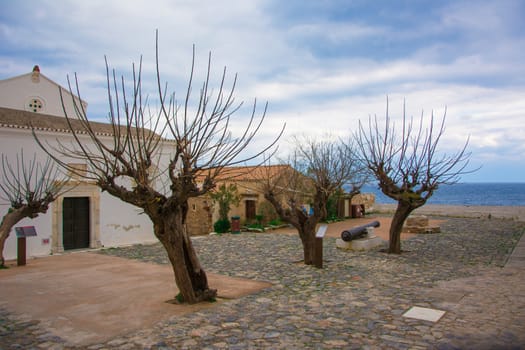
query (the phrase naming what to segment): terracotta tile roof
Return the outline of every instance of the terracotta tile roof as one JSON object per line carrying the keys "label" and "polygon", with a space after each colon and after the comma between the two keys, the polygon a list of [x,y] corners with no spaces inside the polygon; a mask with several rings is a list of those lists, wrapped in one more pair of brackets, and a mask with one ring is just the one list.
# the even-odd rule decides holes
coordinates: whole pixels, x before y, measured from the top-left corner
{"label": "terracotta tile roof", "polygon": [[[227,167],[223,168],[219,175],[216,178],[217,181],[258,181],[263,180],[268,178],[268,176],[273,177],[284,171],[292,168],[288,165],[262,165],[260,166],[247,166]],[[204,174],[199,174],[197,177],[197,181],[203,181],[206,175]]]}

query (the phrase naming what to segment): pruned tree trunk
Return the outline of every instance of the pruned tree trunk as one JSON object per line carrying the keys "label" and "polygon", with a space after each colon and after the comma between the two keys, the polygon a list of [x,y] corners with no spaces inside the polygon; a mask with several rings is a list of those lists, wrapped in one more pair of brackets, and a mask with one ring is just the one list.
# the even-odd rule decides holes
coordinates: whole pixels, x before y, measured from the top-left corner
{"label": "pruned tree trunk", "polygon": [[303,252],[304,260],[305,265],[313,265],[316,260],[315,233],[315,228],[317,224],[318,220],[313,217],[310,217],[302,219],[305,221],[298,225],[294,225],[298,231],[302,244],[303,248]]}
{"label": "pruned tree trunk", "polygon": [[389,246],[388,253],[397,254],[401,254],[401,235],[404,223],[410,214],[415,208],[411,205],[403,201],[399,201],[391,223],[389,234]]}
{"label": "pruned tree trunk", "polygon": [[156,227],[155,232],[157,237],[164,247],[167,253],[173,269],[175,277],[175,281],[184,302],[191,304],[212,300],[217,294],[217,290],[209,288],[207,277],[199,262],[197,255],[185,227],[185,214],[182,210],[170,212],[169,215],[155,218],[154,222]]}
{"label": "pruned tree trunk", "polygon": [[310,233],[303,232],[305,233],[301,234],[300,234],[303,247],[304,263],[307,265],[311,265],[314,263],[315,259],[315,236]]}
{"label": "pruned tree trunk", "polygon": [[316,260],[316,227],[322,215],[326,215],[326,211],[325,209],[327,197],[320,197],[319,195],[315,198],[321,198],[325,200],[316,206],[317,210],[314,211],[314,215],[310,216],[304,213],[300,207],[293,207],[291,208],[283,206],[282,202],[278,200],[274,193],[270,190],[267,190],[264,194],[265,198],[274,208],[281,219],[293,226],[297,230],[302,243],[304,260],[305,265],[313,265]]}

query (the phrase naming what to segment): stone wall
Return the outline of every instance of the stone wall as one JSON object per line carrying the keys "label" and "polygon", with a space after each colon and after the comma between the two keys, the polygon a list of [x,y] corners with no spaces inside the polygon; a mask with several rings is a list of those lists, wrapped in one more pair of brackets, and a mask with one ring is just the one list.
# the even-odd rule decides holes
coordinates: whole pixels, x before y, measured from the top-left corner
{"label": "stone wall", "polygon": [[351,204],[353,205],[357,205],[364,204],[365,206],[365,210],[368,211],[372,210],[375,204],[375,195],[372,193],[362,193],[353,197],[352,200]]}
{"label": "stone wall", "polygon": [[[368,212],[372,210],[375,203],[375,195],[371,193],[364,193],[353,196],[350,204],[350,198],[347,196],[340,198],[338,204],[338,217],[360,217]],[[364,206],[364,212],[361,208],[355,209],[356,206]],[[359,213],[355,211],[357,209]]]}
{"label": "stone wall", "polygon": [[198,235],[206,235],[213,231],[213,227],[211,207],[211,200],[206,197],[199,197],[195,198],[189,198],[189,208],[186,222],[188,233],[193,236]]}

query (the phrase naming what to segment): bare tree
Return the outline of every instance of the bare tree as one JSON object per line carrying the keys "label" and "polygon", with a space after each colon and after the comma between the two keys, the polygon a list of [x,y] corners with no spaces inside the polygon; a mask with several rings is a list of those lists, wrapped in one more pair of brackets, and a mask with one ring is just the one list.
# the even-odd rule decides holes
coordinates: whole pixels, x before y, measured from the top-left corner
{"label": "bare tree", "polygon": [[411,212],[425,204],[441,184],[454,184],[460,179],[460,175],[472,172],[466,170],[469,162],[470,154],[466,152],[468,139],[458,152],[451,155],[439,152],[438,147],[445,130],[446,110],[440,122],[436,125],[433,111],[426,127],[423,112],[418,123],[411,118],[407,119],[404,105],[403,112],[402,125],[399,133],[389,114],[387,101],[387,108],[384,128],[380,127],[377,117],[369,119],[367,129],[360,123],[356,137],[360,152],[368,167],[374,175],[382,192],[387,196],[397,201],[397,207],[390,227],[388,253],[401,254],[401,244],[400,237],[404,222]]}
{"label": "bare tree", "polygon": [[[295,152],[289,161],[290,166],[269,177],[263,191],[266,199],[271,203],[282,220],[290,224],[297,229],[303,246],[305,264],[310,265],[315,261],[315,238],[317,224],[327,216],[326,208],[329,197],[342,187],[346,182],[351,182],[359,171],[360,167],[358,158],[355,151],[341,141],[316,141],[305,137],[295,140]],[[311,205],[312,211],[308,211],[302,206],[307,203]]]}
{"label": "bare tree", "polygon": [[[176,100],[175,93],[167,95],[167,84],[163,86],[160,75],[158,41],[157,34],[156,45],[156,66],[159,106],[157,112],[149,108],[147,99],[142,93],[141,62],[137,68],[133,65],[133,81],[131,93],[127,93],[124,77],[118,83],[114,70],[111,74],[106,60],[109,109],[109,121],[113,131],[109,142],[93,130],[82,106],[77,106],[77,116],[66,116],[75,141],[73,145],[61,143],[52,150],[60,155],[54,159],[70,171],[76,171],[59,157],[79,158],[88,164],[87,172],[76,175],[95,182],[101,189],[122,200],[143,209],[152,221],[155,235],[166,250],[174,272],[176,284],[180,292],[179,300],[192,303],[213,299],[218,291],[209,287],[206,274],[201,265],[186,229],[186,220],[189,198],[203,195],[214,188],[218,176],[224,167],[240,164],[249,161],[254,162],[265,153],[270,155],[280,135],[252,155],[243,156],[246,147],[254,140],[262,125],[266,114],[266,104],[258,117],[256,101],[238,138],[232,135],[232,117],[242,105],[233,99],[237,76],[233,80],[230,89],[227,85],[225,67],[217,87],[210,86],[211,54],[209,56],[206,74],[197,96],[193,96],[195,49],[187,87],[181,102]],[[87,135],[92,147],[81,138]],[[75,77],[76,92],[79,83]]]}
{"label": "bare tree", "polygon": [[64,186],[67,182],[67,177],[61,174],[49,157],[44,163],[37,162],[36,155],[26,163],[23,152],[16,155],[16,164],[11,164],[3,153],[1,157],[0,190],[0,199],[8,203],[9,207],[0,224],[0,267],[5,267],[5,261],[3,253],[5,243],[14,225],[25,218],[36,218],[40,214],[46,213],[50,204],[60,195],[64,193]]}

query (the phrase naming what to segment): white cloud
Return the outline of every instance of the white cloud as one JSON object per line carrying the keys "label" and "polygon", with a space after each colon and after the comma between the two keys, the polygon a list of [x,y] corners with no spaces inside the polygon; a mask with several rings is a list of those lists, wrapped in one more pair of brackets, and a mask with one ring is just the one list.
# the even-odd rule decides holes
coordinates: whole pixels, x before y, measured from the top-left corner
{"label": "white cloud", "polygon": [[[519,1],[453,1],[437,2],[420,8],[421,18],[415,9],[400,6],[398,13],[384,16],[367,10],[365,5],[330,2],[316,3],[309,13],[302,13],[305,6],[289,3],[287,12],[267,1],[179,1],[158,0],[114,1],[34,1],[10,2],[0,19],[0,38],[4,44],[0,51],[0,79],[29,72],[34,64],[40,64],[43,74],[65,86],[67,73],[78,72],[82,96],[89,102],[90,115],[104,117],[107,109],[105,79],[104,55],[108,56],[109,64],[128,77],[133,61],[137,62],[143,53],[144,90],[155,96],[155,29],[159,29],[161,78],[180,96],[184,95],[190,67],[192,44],[196,45],[196,78],[193,90],[197,93],[204,75],[209,51],[212,51],[212,82],[216,89],[224,65],[228,67],[228,80],[238,71],[237,99],[249,105],[256,96],[260,103],[269,101],[268,118],[255,149],[271,138],[283,122],[287,123],[286,137],[300,133],[319,135],[329,132],[342,135],[356,128],[357,122],[373,114],[383,116],[388,95],[392,114],[399,116],[405,98],[409,114],[419,116],[422,110],[428,115],[433,109],[439,118],[448,106],[446,146],[452,148],[461,146],[469,134],[471,150],[482,159],[516,160],[516,151],[523,152],[525,143],[525,79],[525,40],[522,16],[524,5]],[[344,19],[345,9],[355,16]],[[395,16],[398,21],[383,21]],[[295,16],[288,21],[289,13]]]}

